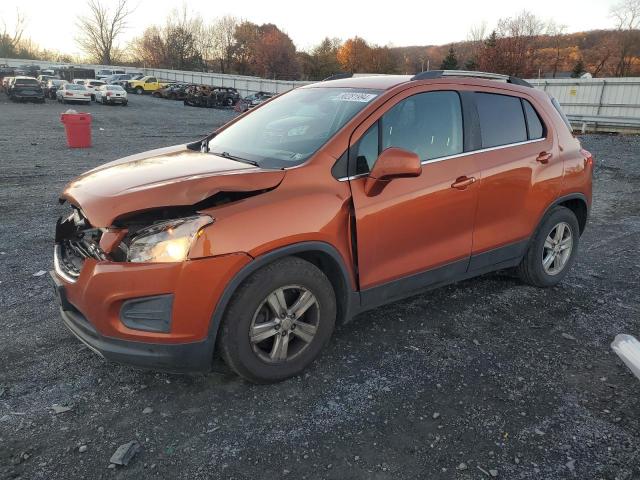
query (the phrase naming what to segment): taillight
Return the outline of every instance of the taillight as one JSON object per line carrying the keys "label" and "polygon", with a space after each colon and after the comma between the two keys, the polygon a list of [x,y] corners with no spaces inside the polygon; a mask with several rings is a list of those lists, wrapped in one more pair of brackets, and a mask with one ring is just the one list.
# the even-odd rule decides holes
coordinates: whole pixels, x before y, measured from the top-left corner
{"label": "taillight", "polygon": [[71,96],[74,94],[71,92],[65,92],[65,96]]}
{"label": "taillight", "polygon": [[581,149],[581,153],[585,159],[585,164],[591,167],[593,166],[594,161],[593,156],[589,151],[585,149]]}
{"label": "taillight", "polygon": [[89,97],[92,95],[89,93],[85,93],[84,95],[85,97]]}
{"label": "taillight", "polygon": [[106,94],[106,96],[111,96],[112,94],[111,90],[110,92],[109,90]]}

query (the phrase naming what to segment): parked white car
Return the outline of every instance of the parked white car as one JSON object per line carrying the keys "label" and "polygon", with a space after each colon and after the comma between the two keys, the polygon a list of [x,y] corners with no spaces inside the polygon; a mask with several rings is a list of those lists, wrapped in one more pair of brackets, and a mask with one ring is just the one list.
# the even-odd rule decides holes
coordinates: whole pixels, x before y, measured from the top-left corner
{"label": "parked white car", "polygon": [[82,102],[88,104],[91,102],[91,94],[87,88],[83,85],[74,83],[66,83],[59,88],[56,92],[57,101],[62,103],[73,102]]}
{"label": "parked white car", "polygon": [[120,69],[101,69],[96,72],[95,77],[95,78],[100,80],[115,74],[123,74],[127,73],[124,70]]}
{"label": "parked white car", "polygon": [[72,81],[76,84],[84,85],[89,91],[91,95],[91,100],[95,100],[95,89],[100,86],[105,85],[104,81],[93,79],[75,79]]}
{"label": "parked white car", "polygon": [[95,88],[95,101],[99,103],[105,104],[120,104],[124,106],[128,104],[127,92],[119,85],[105,85]]}

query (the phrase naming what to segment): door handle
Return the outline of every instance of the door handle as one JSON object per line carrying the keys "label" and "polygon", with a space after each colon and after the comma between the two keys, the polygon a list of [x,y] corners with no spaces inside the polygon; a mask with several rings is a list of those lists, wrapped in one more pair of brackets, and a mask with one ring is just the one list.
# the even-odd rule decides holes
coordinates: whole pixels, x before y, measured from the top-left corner
{"label": "door handle", "polygon": [[456,189],[463,190],[474,183],[475,183],[476,179],[475,177],[471,177],[461,176],[463,177],[458,177],[455,182],[451,185],[451,187]]}
{"label": "door handle", "polygon": [[540,162],[542,164],[547,164],[554,154],[546,152],[541,152],[536,159],[536,161]]}

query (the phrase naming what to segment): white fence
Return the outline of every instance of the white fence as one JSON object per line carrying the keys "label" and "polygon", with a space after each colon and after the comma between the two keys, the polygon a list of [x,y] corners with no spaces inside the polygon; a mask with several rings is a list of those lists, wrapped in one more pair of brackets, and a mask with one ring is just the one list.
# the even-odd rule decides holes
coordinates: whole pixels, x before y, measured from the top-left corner
{"label": "white fence", "polygon": [[[585,129],[608,131],[640,131],[640,78],[599,78],[595,79],[533,79],[527,80],[537,88],[547,91],[558,99],[568,117],[576,125]],[[280,93],[313,82],[274,80],[248,76],[134,67],[121,67],[97,65],[80,65],[86,68],[100,69],[117,68],[132,72],[142,72],[157,77],[161,80],[231,87],[236,88],[242,96],[261,91]],[[34,64],[43,67],[64,65],[56,62],[35,61],[20,59],[8,59],[0,58],[0,64],[5,63],[14,67],[26,64]]]}
{"label": "white fence", "polygon": [[171,70],[165,69],[150,69],[146,68],[142,70],[147,74],[168,81],[173,81],[187,83],[194,83],[215,86],[234,87],[243,96],[260,91],[276,93],[281,93],[313,82],[295,81],[272,80],[255,77],[223,74],[196,72]]}
{"label": "white fence", "polygon": [[546,91],[555,97],[559,102],[572,123],[583,131],[595,131],[633,133],[640,133],[640,78],[599,78],[597,79],[541,79],[529,80],[535,87]]}

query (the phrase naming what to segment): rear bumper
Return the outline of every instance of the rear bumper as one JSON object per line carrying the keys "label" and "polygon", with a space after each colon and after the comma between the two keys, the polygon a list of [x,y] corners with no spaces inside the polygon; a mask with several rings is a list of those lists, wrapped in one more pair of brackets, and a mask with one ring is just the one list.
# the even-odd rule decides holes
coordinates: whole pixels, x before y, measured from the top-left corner
{"label": "rear bumper", "polygon": [[214,338],[208,338],[203,341],[173,344],[168,344],[132,341],[108,337],[100,334],[87,318],[67,300],[64,284],[57,278],[55,272],[50,272],[60,307],[59,311],[65,325],[76,337],[93,351],[102,357],[113,362],[145,368],[175,372],[206,372],[211,370],[214,345]]}

